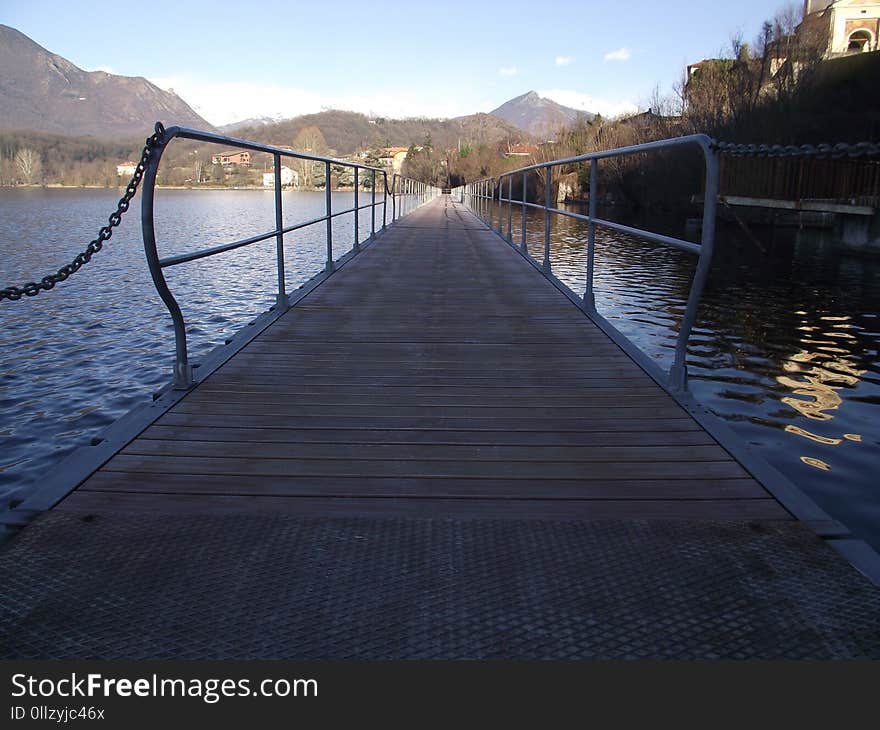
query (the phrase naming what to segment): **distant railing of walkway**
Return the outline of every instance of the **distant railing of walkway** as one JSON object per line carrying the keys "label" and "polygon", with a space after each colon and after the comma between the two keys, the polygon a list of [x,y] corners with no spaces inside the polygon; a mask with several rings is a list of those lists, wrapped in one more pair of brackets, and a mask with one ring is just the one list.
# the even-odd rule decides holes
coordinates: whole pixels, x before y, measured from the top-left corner
{"label": "distant railing of walkway", "polygon": [[[666,376],[666,387],[673,392],[685,392],[687,387],[686,349],[710,266],[714,245],[719,173],[718,153],[714,141],[706,135],[691,135],[678,138],[657,141],[534,164],[505,173],[498,178],[481,180],[453,190],[453,194],[473,209],[504,239],[553,279],[550,240],[552,215],[559,215],[588,222],[586,277],[586,290],[579,304],[593,318],[610,327],[596,312],[593,282],[596,226],[600,226],[656,243],[680,249],[699,256],[676,344],[673,363]],[[598,166],[599,160],[684,146],[698,147],[702,152],[705,162],[703,217],[700,244],[598,218]],[[584,162],[590,162],[590,182],[589,213],[585,215],[555,207],[552,194],[552,169]],[[544,211],[544,244],[543,261],[540,265],[528,252],[526,234],[526,213],[528,208]],[[528,203],[528,175],[536,171],[544,171],[545,203]],[[521,241],[518,248],[513,240],[512,225],[514,203],[521,208]],[[496,228],[491,207],[486,208],[489,212],[488,220],[483,214],[485,201],[498,200],[498,219]],[[513,200],[514,181],[521,177],[521,200]],[[506,236],[504,232],[505,203],[507,223]]]}
{"label": "distant railing of walkway", "polygon": [[[185,319],[178,304],[170,290],[163,272],[167,268],[237,249],[274,238],[276,243],[277,279],[276,312],[283,312],[290,306],[285,283],[284,248],[284,234],[322,223],[326,225],[326,262],[324,272],[330,274],[335,268],[332,222],[334,218],[353,213],[353,250],[356,254],[360,248],[360,210],[370,209],[370,239],[377,235],[377,207],[382,207],[381,232],[387,228],[387,198],[392,200],[391,222],[436,196],[440,191],[424,183],[394,174],[389,187],[387,170],[342,160],[311,155],[217,134],[177,127],[162,130],[155,152],[147,162],[143,180],[142,203],[142,229],[146,256],[153,281],[173,320],[175,341],[174,388],[187,389],[193,385],[193,374],[188,355]],[[157,176],[162,154],[169,143],[176,138],[220,144],[226,147],[271,154],[274,162],[275,226],[272,230],[240,240],[225,243],[194,252],[160,258],[157,248],[154,220],[154,201]],[[325,207],[323,216],[288,226],[283,224],[281,166],[281,158],[290,158],[324,164],[325,177]],[[350,168],[353,172],[353,206],[342,210],[333,210],[332,201],[331,168]],[[362,205],[360,201],[361,171],[370,175],[370,202]],[[382,198],[377,200],[377,176],[382,179]]]}

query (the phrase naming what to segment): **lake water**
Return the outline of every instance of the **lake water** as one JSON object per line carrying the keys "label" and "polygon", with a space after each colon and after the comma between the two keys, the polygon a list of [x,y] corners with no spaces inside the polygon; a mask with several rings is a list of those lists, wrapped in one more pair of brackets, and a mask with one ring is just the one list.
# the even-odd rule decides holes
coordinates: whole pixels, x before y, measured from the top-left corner
{"label": "lake water", "polygon": [[[763,233],[767,256],[736,232],[722,231],[689,351],[690,386],[695,396],[832,515],[880,549],[880,354],[880,261],[843,253],[821,232],[792,230]],[[145,264],[136,204],[103,252],[55,291],[0,306],[0,492],[27,488],[60,459],[170,380],[174,338],[168,313],[155,292]],[[669,365],[696,258],[685,253],[600,230],[597,241],[595,289],[598,310],[663,366]],[[0,286],[39,278],[67,262],[85,246],[115,206],[118,192],[89,190],[0,190]],[[189,324],[190,351],[194,361],[274,303],[274,239],[236,252],[165,270]],[[161,254],[178,253],[263,232],[274,227],[273,194],[263,191],[161,191],[157,191],[156,222]],[[586,225],[560,216],[551,231],[554,272],[577,292],[584,292]],[[321,269],[325,258],[325,229],[322,224],[287,236],[286,261],[288,292]],[[323,215],[323,193],[284,192],[285,225]],[[543,254],[543,215],[530,211],[527,229],[530,250],[539,259]],[[351,215],[333,221],[337,257],[353,246]],[[334,208],[351,207],[351,193],[334,194]],[[369,211],[361,211],[361,239],[369,235]]]}

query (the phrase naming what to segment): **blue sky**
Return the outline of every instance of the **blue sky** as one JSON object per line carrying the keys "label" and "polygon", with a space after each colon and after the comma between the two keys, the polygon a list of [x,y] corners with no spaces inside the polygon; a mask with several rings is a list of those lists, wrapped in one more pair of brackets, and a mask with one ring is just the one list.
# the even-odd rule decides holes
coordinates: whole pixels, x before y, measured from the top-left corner
{"label": "blue sky", "polygon": [[619,0],[468,2],[379,2],[268,0],[245,2],[188,0],[135,2],[95,0],[0,0],[0,22],[15,28],[84,69],[143,76],[178,93],[212,123],[221,124],[253,116],[292,116],[335,107],[388,116],[452,116],[490,110],[508,99],[532,89],[569,105],[609,115],[646,105],[655,86],[668,92],[687,63],[720,54],[734,32],[753,39],[762,22],[790,3],[777,0],[740,0],[722,3],[675,0]]}

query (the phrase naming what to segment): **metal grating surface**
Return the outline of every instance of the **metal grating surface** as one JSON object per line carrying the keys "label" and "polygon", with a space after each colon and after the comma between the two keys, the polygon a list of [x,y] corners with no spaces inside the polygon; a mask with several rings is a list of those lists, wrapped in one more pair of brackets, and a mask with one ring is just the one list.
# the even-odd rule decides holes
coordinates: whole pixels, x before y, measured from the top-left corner
{"label": "metal grating surface", "polygon": [[83,515],[55,511],[26,529],[0,553],[0,655],[4,658],[342,658],[563,658],[880,658],[880,592],[804,528],[792,523],[579,522],[312,518],[278,516]]}

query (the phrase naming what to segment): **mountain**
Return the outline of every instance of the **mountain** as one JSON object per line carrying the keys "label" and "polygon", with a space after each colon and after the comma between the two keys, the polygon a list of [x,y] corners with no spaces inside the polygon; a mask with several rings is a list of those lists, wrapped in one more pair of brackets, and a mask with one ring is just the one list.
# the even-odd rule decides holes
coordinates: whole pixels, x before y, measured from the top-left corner
{"label": "mountain", "polygon": [[277,123],[284,120],[283,118],[271,117],[254,117],[223,125],[217,127],[218,131],[224,134],[229,135],[241,129],[265,126]]}
{"label": "mountain", "polygon": [[119,76],[100,71],[86,72],[62,57],[48,51],[17,30],[0,24],[0,129],[39,132],[110,139],[143,137],[151,133],[155,122],[160,119],[167,127],[173,124],[204,129],[214,129],[180,98],[171,92],[163,91],[144,78]]}
{"label": "mountain", "polygon": [[553,139],[561,127],[571,125],[580,117],[584,117],[588,120],[594,118],[595,114],[580,111],[560,104],[540,96],[534,90],[510,100],[489,113],[542,140]]}
{"label": "mountain", "polygon": [[321,132],[328,147],[341,155],[373,147],[405,146],[425,144],[426,137],[436,149],[452,149],[457,147],[459,142],[493,145],[503,141],[515,142],[528,141],[525,133],[501,119],[487,114],[477,114],[451,119],[410,118],[406,119],[371,118],[356,112],[331,110],[297,117],[272,124],[259,124],[234,129],[236,136],[275,145],[291,145],[299,132],[307,127],[317,127]]}

